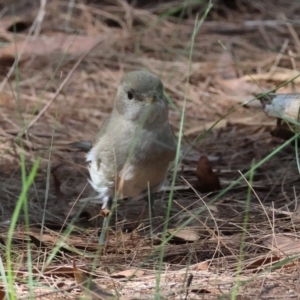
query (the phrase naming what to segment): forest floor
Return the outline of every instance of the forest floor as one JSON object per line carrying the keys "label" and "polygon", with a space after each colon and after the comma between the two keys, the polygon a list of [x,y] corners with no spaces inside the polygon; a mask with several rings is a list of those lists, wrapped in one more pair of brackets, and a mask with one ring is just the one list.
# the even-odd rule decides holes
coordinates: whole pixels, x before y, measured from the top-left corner
{"label": "forest floor", "polygon": [[[236,1],[217,1],[212,7],[204,1],[146,1],[140,6],[121,1],[49,1],[43,6],[34,1],[1,7],[0,22],[0,195],[0,300],[5,298],[5,291],[11,287],[11,299],[76,299],[85,290],[85,299],[165,299],[295,299],[300,298],[299,253],[300,211],[298,201],[299,170],[297,164],[297,144],[270,135],[276,127],[276,119],[267,117],[256,95],[273,91],[280,93],[299,93],[299,56],[300,52],[299,23],[300,4],[295,1]],[[167,223],[167,232],[162,232],[161,226],[150,239],[148,211],[144,201],[119,203],[118,210],[126,211],[129,231],[125,232],[112,225],[106,246],[101,249],[98,244],[101,205],[83,199],[95,195],[87,181],[88,175],[84,154],[71,149],[69,143],[82,140],[92,141],[96,131],[110,112],[120,79],[125,72],[142,69],[148,70],[161,78],[170,104],[169,119],[176,136],[180,136],[180,124],[184,113],[181,157],[174,188],[171,183],[173,174],[171,169],[164,191],[154,196],[159,225],[165,225],[168,202],[172,198],[172,208]],[[211,170],[197,164],[203,154],[207,157],[222,186],[221,191],[202,193],[195,173],[198,166],[206,185]],[[91,287],[84,283],[85,278],[92,278]]]}

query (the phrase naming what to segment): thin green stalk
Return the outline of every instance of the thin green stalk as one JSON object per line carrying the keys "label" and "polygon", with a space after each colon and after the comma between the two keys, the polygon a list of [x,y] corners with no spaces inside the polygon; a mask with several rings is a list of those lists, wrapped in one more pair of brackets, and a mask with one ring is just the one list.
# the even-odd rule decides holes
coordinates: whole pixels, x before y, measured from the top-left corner
{"label": "thin green stalk", "polygon": [[[2,257],[0,255],[0,278],[2,283],[4,287],[8,287],[9,286],[6,273],[5,267],[3,263]],[[7,300],[8,298],[9,300],[8,296],[9,296],[7,292],[6,293]]]}
{"label": "thin green stalk", "polygon": [[[6,249],[9,254],[7,257],[7,269],[9,285],[8,286],[8,290],[10,291],[7,296],[9,298],[14,299],[15,295],[14,286],[13,288],[14,280],[14,276],[12,272],[11,251],[11,242],[8,240],[13,237],[9,230],[8,235]],[[15,52],[16,56],[14,69],[16,85],[16,103],[18,112],[20,119],[24,125],[25,123],[22,114],[20,87],[19,83],[20,81],[20,76],[18,60],[18,51],[15,43]],[[26,232],[29,226],[28,202],[27,193],[26,189],[25,193],[21,194],[16,205],[20,204],[20,210],[15,215],[16,209],[12,217],[16,223],[22,207],[23,207],[25,222]],[[32,262],[30,245],[30,241],[26,241],[27,253],[28,277],[29,287],[29,291],[30,295],[33,295],[33,285],[32,266]],[[23,152],[21,152],[20,157],[21,170],[22,192],[26,186],[28,180],[31,180],[26,178],[26,169],[25,156]],[[9,229],[13,231],[15,227],[13,220]],[[28,187],[29,188],[33,181],[35,176],[35,171],[34,175]],[[20,139],[21,147],[23,149],[22,139]],[[14,32],[16,33],[16,28],[14,28]]]}
{"label": "thin green stalk", "polygon": [[[44,205],[42,219],[41,225],[42,224],[40,231],[40,236],[44,235],[43,234],[44,227],[45,221],[45,214],[48,201],[49,192],[50,188],[50,180],[51,162],[51,158],[54,140],[54,138],[55,128],[53,128],[51,136],[51,140],[49,152],[47,167],[46,176],[46,185],[44,203]],[[55,120],[56,119],[57,120],[58,109],[57,108]],[[42,244],[42,241],[40,241],[40,243],[39,247],[41,248]]]}
{"label": "thin green stalk", "polygon": [[[34,285],[32,269],[32,262],[31,247],[30,240],[26,239],[27,255],[28,277],[29,295],[33,297],[33,285]],[[29,230],[30,224],[29,218],[28,203],[28,198],[26,193],[24,196],[23,208],[25,221],[26,234]],[[24,153],[21,153],[21,167],[22,185],[23,187],[26,183],[27,179],[26,178],[26,166]]]}
{"label": "thin green stalk", "polygon": [[[254,168],[251,168],[250,171],[248,184],[248,188],[246,201],[245,206],[245,214],[243,224],[243,230],[241,240],[237,270],[235,277],[234,285],[231,297],[232,300],[236,299],[239,288],[239,284],[240,280],[239,279],[239,274],[240,276],[242,270],[242,266],[245,254],[244,251],[248,225],[249,221],[249,217],[250,205],[252,193],[252,186],[254,175]],[[251,164],[254,165],[254,162]]]}
{"label": "thin green stalk", "polygon": [[[298,142],[298,138],[296,138],[295,141],[295,153],[297,165],[298,171],[300,174],[300,164],[299,157]],[[296,124],[296,133],[299,134],[299,124],[300,113],[300,109],[299,107],[298,114],[298,122],[297,122],[298,124]]]}
{"label": "thin green stalk", "polygon": [[298,138],[296,138],[295,141],[295,151],[296,161],[299,174],[300,172],[300,166],[299,155]]}
{"label": "thin green stalk", "polygon": [[148,204],[149,220],[150,227],[151,243],[153,248],[153,238],[152,240],[153,232],[153,226],[152,217],[153,219],[152,212],[152,208],[154,204],[152,203],[153,201],[153,197],[152,199],[151,194],[150,185],[148,181],[148,185],[147,183],[148,187],[147,186],[148,196]]}
{"label": "thin green stalk", "polygon": [[[202,18],[198,21],[198,14],[196,17],[195,24],[191,40],[191,44],[189,60],[188,76],[187,78],[185,92],[185,97],[183,103],[182,113],[181,116],[179,133],[175,161],[171,186],[171,190],[169,196],[168,205],[165,220],[163,233],[162,237],[163,245],[167,238],[167,233],[168,223],[170,216],[173,199],[175,183],[180,159],[180,155],[181,143],[183,135],[183,129],[185,117],[186,101],[186,97],[188,90],[189,82],[189,78],[191,70],[192,59],[193,55],[194,44],[196,36],[200,28],[207,16],[207,15],[212,7],[212,5],[210,2]],[[161,250],[159,264],[159,271],[156,277],[156,282],[155,299],[160,299],[160,287],[161,275],[163,263],[165,247],[161,247]]]}
{"label": "thin green stalk", "polygon": [[11,258],[11,254],[13,234],[14,231],[19,218],[20,212],[26,201],[27,193],[36,176],[39,165],[39,161],[38,160],[34,162],[31,172],[28,177],[25,181],[22,186],[22,190],[13,213],[11,223],[8,232],[6,244],[6,249],[7,269],[8,287],[6,295],[8,300],[15,300],[14,279],[13,268]]}

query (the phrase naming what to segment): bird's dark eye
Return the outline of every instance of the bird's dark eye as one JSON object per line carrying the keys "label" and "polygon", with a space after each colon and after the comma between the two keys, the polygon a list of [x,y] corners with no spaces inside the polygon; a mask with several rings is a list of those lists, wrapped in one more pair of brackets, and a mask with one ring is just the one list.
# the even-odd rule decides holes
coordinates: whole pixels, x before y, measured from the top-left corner
{"label": "bird's dark eye", "polygon": [[134,96],[132,92],[130,91],[128,91],[127,94],[129,100],[132,100]]}

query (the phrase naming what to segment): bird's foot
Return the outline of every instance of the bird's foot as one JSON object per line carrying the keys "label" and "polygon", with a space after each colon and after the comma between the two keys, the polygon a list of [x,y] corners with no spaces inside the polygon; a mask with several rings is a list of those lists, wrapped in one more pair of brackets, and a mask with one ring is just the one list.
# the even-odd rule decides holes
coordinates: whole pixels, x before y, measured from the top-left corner
{"label": "bird's foot", "polygon": [[110,210],[106,208],[105,208],[101,210],[99,214],[100,216],[104,217],[104,218],[103,222],[100,236],[98,241],[100,245],[105,245],[107,234],[108,227],[109,223]]}
{"label": "bird's foot", "polygon": [[105,218],[107,218],[109,216],[110,212],[110,210],[106,208],[102,209],[101,208],[99,215]]}

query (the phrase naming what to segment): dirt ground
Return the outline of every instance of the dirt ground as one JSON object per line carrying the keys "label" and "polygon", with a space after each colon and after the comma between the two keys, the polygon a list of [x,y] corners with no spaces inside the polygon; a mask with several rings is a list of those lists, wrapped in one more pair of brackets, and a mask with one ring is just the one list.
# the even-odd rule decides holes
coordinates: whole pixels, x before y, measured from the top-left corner
{"label": "dirt ground", "polygon": [[[300,295],[299,266],[299,239],[300,221],[298,199],[299,169],[297,165],[297,145],[270,134],[276,127],[276,119],[267,117],[256,95],[273,91],[280,93],[299,93],[299,20],[300,4],[296,1],[215,1],[212,6],[206,1],[73,1],[53,0],[47,2],[29,1],[0,3],[0,263],[0,277],[8,266],[7,240],[12,239],[10,254],[17,299],[79,299],[85,289],[85,299],[153,299],[159,288],[160,299],[298,299]],[[155,206],[158,216],[155,225],[161,225],[150,239],[148,209],[145,201],[119,203],[118,210],[126,213],[127,224],[119,226],[118,214],[113,218],[106,248],[99,249],[98,241],[101,205],[94,202],[95,194],[87,181],[88,175],[84,154],[70,147],[69,143],[81,140],[92,141],[98,127],[111,110],[114,97],[121,77],[127,71],[146,69],[162,78],[169,102],[169,119],[175,134],[179,135],[183,109],[184,117],[181,158],[176,179],[171,213],[168,224],[167,241],[162,233],[171,189],[172,171],[164,191],[155,195]],[[221,192],[200,193],[195,173],[199,157],[206,155],[222,186]],[[28,177],[37,160],[40,165],[27,192]],[[0,284],[0,299],[4,299],[5,279]],[[82,283],[89,276],[93,280],[91,288]],[[25,204],[20,203],[22,194],[27,195]],[[18,206],[21,212],[13,214]],[[27,287],[32,278],[32,288]]]}

